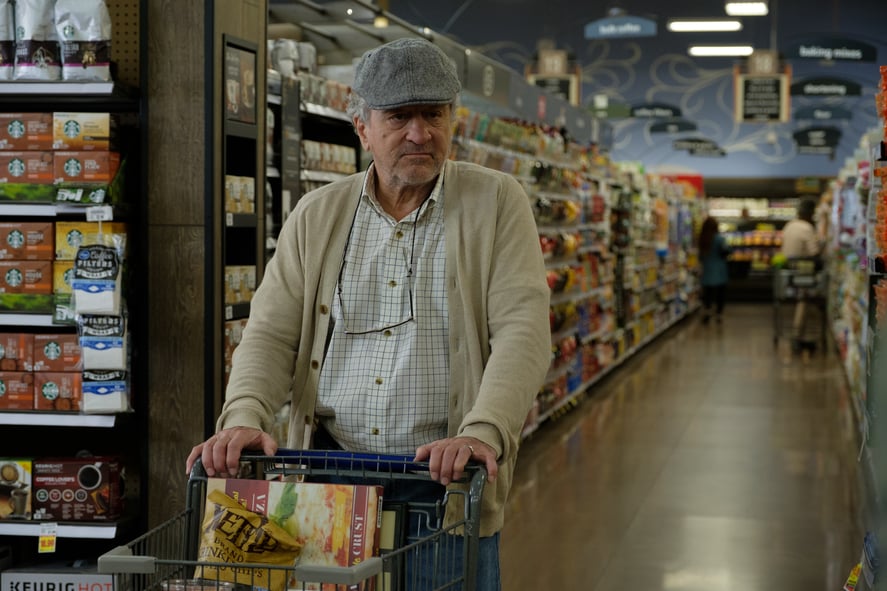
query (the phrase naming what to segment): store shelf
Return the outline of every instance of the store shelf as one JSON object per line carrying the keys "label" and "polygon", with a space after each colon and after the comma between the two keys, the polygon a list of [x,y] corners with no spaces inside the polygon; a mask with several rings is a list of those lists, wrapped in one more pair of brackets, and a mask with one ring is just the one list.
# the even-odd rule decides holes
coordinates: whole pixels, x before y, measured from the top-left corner
{"label": "store shelf", "polygon": [[330,171],[308,170],[302,170],[300,174],[301,180],[305,181],[322,182],[328,183],[343,179],[350,175]]}
{"label": "store shelf", "polygon": [[[120,526],[115,523],[100,524],[78,523],[58,523],[55,530],[56,536],[60,538],[103,539],[114,539],[117,535]],[[28,522],[20,522],[0,521],[0,536],[25,536],[38,537],[43,535],[43,528],[47,522],[32,521]]]}
{"label": "store shelf", "polygon": [[309,103],[303,103],[302,110],[309,114],[316,115],[339,120],[349,122],[351,121],[345,112],[339,111],[325,106]]}
{"label": "store shelf", "polygon": [[238,213],[226,212],[225,217],[225,225],[228,227],[244,228],[257,227],[258,221],[258,216],[253,213]]}
{"label": "store shelf", "polygon": [[95,204],[86,204],[78,205],[66,203],[36,203],[14,202],[0,202],[0,216],[43,217],[55,217],[61,215],[85,215],[87,210]]}
{"label": "store shelf", "polygon": [[17,426],[77,427],[100,428],[110,428],[116,425],[118,415],[98,414],[63,413],[23,411],[19,412],[6,411],[0,413],[0,425]]}
{"label": "store shelf", "polygon": [[40,327],[46,327],[57,326],[54,321],[54,316],[51,314],[33,314],[11,313],[0,313],[0,326]]}
{"label": "store shelf", "polygon": [[226,304],[224,308],[224,316],[226,321],[231,320],[247,318],[249,317],[250,307],[250,303],[239,303],[235,304]]}

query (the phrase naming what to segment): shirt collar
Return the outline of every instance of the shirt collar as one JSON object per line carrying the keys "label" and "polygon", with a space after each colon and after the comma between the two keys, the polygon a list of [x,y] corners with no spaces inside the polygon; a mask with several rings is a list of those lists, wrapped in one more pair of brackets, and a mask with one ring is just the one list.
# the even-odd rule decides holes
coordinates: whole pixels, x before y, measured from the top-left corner
{"label": "shirt collar", "polygon": [[[362,201],[369,204],[379,213],[387,216],[383,209],[377,200],[374,193],[376,171],[374,162],[371,162],[364,177],[361,193]],[[446,163],[438,176],[435,185],[427,199],[433,203],[428,203],[423,209],[422,216],[424,217],[431,205],[437,207],[443,198],[444,178],[445,172],[447,168]]]}

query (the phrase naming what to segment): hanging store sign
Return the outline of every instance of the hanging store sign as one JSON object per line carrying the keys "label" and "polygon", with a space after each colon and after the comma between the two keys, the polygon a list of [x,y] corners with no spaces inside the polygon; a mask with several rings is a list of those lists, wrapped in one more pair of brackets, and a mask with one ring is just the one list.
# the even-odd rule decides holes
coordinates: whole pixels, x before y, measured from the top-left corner
{"label": "hanging store sign", "polygon": [[674,150],[682,151],[686,150],[690,156],[710,157],[726,157],[726,152],[715,142],[705,138],[688,138],[675,140],[672,145]]}
{"label": "hanging store sign", "polygon": [[848,109],[836,106],[812,106],[796,110],[794,118],[797,120],[811,120],[820,121],[843,120],[848,120],[852,119],[852,112]]}
{"label": "hanging store sign", "polygon": [[671,118],[677,118],[682,116],[681,108],[663,103],[650,103],[633,106],[631,108],[631,116],[637,118],[654,118],[658,119]]}
{"label": "hanging store sign", "polygon": [[810,155],[825,155],[832,156],[839,143],[842,134],[839,129],[832,127],[811,127],[795,132],[793,135],[799,154]]}
{"label": "hanging store sign", "polygon": [[786,59],[803,59],[837,61],[864,62],[877,62],[877,47],[860,41],[843,38],[818,38],[804,41],[794,44],[784,52]]}
{"label": "hanging store sign", "polygon": [[579,76],[569,74],[559,75],[551,75],[529,74],[526,79],[531,84],[540,88],[549,93],[564,99],[574,106],[579,106]]}
{"label": "hanging store sign", "polygon": [[697,131],[697,125],[693,122],[679,118],[673,118],[671,119],[657,121],[650,125],[649,129],[650,133],[675,133],[693,131]]}
{"label": "hanging store sign", "polygon": [[468,58],[466,68],[466,78],[464,90],[474,94],[497,105],[504,106],[508,104],[511,75],[512,71],[476,52],[472,52]]}
{"label": "hanging store sign", "polygon": [[657,23],[653,20],[639,17],[627,16],[617,16],[600,19],[586,24],[584,31],[585,39],[603,39],[644,37],[657,36]]}
{"label": "hanging store sign", "polygon": [[820,77],[822,78],[817,78],[802,80],[791,85],[791,94],[794,96],[827,97],[861,96],[861,85],[845,79]]}
{"label": "hanging store sign", "polygon": [[756,75],[742,74],[735,70],[734,75],[735,109],[734,116],[736,122],[755,123],[778,122],[785,122],[789,120],[790,107],[789,92],[789,78],[788,74],[764,75]]}

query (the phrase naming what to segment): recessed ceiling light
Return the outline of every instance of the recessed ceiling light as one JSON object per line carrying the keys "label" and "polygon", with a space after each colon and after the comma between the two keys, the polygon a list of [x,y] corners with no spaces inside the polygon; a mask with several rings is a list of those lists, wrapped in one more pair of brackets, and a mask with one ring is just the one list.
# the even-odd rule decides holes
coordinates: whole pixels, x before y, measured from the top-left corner
{"label": "recessed ceiling light", "polygon": [[738,31],[742,29],[742,23],[737,19],[675,19],[669,21],[667,25],[668,29],[674,32],[727,32]]}
{"label": "recessed ceiling light", "polygon": [[731,16],[763,16],[768,14],[768,6],[767,2],[759,1],[729,1],[725,3],[726,13]]}
{"label": "recessed ceiling light", "polygon": [[689,55],[697,57],[716,57],[720,56],[735,57],[748,56],[753,53],[753,47],[746,45],[744,46],[691,46],[689,49]]}

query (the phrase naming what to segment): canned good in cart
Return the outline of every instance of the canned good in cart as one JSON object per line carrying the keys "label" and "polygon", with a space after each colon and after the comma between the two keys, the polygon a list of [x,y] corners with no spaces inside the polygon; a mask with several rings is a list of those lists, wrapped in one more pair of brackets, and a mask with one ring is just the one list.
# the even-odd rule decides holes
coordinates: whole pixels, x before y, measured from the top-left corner
{"label": "canned good in cart", "polygon": [[208,478],[198,462],[189,480],[184,511],[124,546],[118,547],[98,558],[99,572],[114,574],[115,591],[376,591],[473,590],[477,569],[480,505],[487,472],[482,465],[467,465],[464,478],[435,502],[415,501],[392,492],[399,488],[432,485],[427,463],[414,462],[409,457],[329,451],[280,450],[276,456],[244,456],[243,464],[249,477],[234,479]]}

